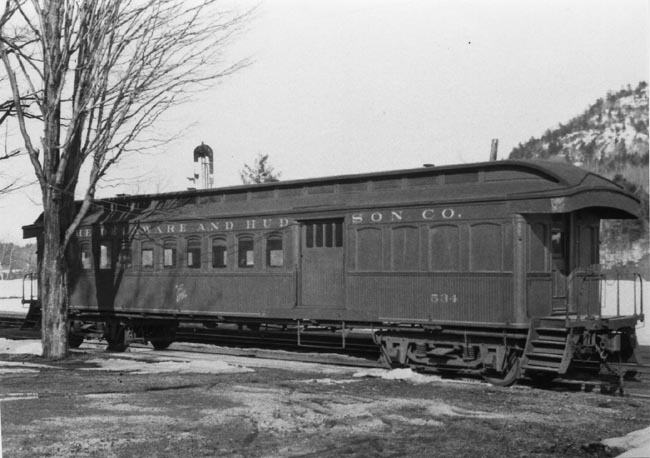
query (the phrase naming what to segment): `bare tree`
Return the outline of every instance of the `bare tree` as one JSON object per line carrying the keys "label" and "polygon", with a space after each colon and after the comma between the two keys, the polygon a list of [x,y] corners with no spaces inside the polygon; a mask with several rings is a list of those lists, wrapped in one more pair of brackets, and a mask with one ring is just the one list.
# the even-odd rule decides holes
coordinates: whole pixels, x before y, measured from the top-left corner
{"label": "bare tree", "polygon": [[[0,196],[5,195],[24,187],[29,186],[29,184],[21,183],[20,179],[10,176],[0,171]],[[0,126],[7,126],[10,119],[16,115],[15,102],[13,98],[0,103]],[[20,155],[24,153],[23,148],[17,148],[10,150],[6,146],[6,137],[4,150],[0,155],[0,161],[12,158]],[[30,98],[21,99],[22,108],[25,118],[33,119],[38,117],[33,115],[29,109]],[[0,85],[8,84],[5,75],[0,74]]]}
{"label": "bare tree", "polygon": [[243,184],[249,184],[271,182],[275,182],[279,181],[281,173],[275,171],[274,167],[268,164],[269,154],[265,155],[259,154],[252,165],[245,164],[243,169],[240,172],[240,177]]}
{"label": "bare tree", "polygon": [[[245,25],[251,11],[241,14],[216,9],[215,0],[185,1],[181,0],[7,0],[0,21],[0,53],[12,91],[16,117],[22,138],[41,189],[43,209],[43,242],[39,281],[43,312],[42,327],[43,356],[52,359],[64,357],[68,351],[68,274],[75,259],[71,245],[76,229],[90,208],[98,182],[123,155],[139,150],[144,134],[167,109],[187,99],[188,95],[240,69],[246,62],[223,66],[221,55],[230,38]],[[33,98],[41,120],[36,129],[20,103],[27,98]],[[88,166],[88,175],[82,178],[87,185],[77,189],[83,164]],[[74,204],[77,191],[82,196],[80,203]],[[40,137],[40,148],[32,139]]]}
{"label": "bare tree", "polygon": [[[16,246],[12,243],[0,243],[0,280],[3,280],[11,278],[11,276],[13,265],[13,256]],[[6,270],[4,265],[4,261],[6,261]]]}

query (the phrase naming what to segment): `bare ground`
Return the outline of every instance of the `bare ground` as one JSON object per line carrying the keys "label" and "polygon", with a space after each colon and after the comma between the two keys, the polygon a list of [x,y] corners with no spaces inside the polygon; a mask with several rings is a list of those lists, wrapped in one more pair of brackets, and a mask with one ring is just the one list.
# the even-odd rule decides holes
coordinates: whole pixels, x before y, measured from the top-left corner
{"label": "bare ground", "polygon": [[[623,435],[650,425],[650,398],[623,397],[563,390],[544,390],[520,385],[506,389],[475,382],[415,384],[411,382],[352,376],[355,370],[310,364],[278,363],[269,364],[253,359],[225,357],[231,372],[201,373],[200,367],[165,372],[137,373],[132,363],[145,367],[165,361],[165,357],[153,354],[115,356],[98,349],[88,349],[61,363],[46,363],[34,356],[0,355],[5,365],[0,372],[0,389],[3,451],[6,457],[335,457],[434,457],[559,457],[614,456],[622,450],[611,450],[599,444],[602,439]],[[101,361],[115,362],[115,358],[125,360],[124,370],[103,368]],[[221,358],[213,355],[204,357],[213,362]]]}

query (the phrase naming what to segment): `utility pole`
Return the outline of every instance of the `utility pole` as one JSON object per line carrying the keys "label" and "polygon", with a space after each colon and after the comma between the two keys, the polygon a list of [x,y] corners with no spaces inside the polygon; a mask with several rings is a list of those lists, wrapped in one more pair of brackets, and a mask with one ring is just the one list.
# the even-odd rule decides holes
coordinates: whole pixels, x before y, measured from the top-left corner
{"label": "utility pole", "polygon": [[497,161],[498,143],[499,142],[498,138],[493,138],[491,142],[490,158],[488,159],[491,161]]}

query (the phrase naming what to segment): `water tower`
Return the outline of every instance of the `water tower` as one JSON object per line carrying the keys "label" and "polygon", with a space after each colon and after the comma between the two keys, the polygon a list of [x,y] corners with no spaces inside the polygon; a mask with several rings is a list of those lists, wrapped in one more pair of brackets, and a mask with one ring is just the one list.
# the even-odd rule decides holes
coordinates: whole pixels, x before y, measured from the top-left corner
{"label": "water tower", "polygon": [[213,152],[211,148],[203,143],[194,149],[194,181],[199,189],[207,189],[213,187]]}

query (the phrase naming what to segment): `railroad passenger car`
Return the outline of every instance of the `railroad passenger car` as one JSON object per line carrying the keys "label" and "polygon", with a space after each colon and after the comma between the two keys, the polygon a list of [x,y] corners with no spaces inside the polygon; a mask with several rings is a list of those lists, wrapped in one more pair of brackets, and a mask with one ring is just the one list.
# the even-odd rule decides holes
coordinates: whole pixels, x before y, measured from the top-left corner
{"label": "railroad passenger car", "polygon": [[[151,195],[123,196],[96,202],[77,232],[78,263],[72,275],[70,312],[74,320],[103,322],[110,349],[123,350],[131,337],[138,336],[163,349],[171,343],[179,322],[237,323],[253,329],[268,324],[290,326],[317,325],[340,329],[370,327],[386,363],[427,369],[479,372],[495,383],[510,384],[523,374],[534,377],[567,373],[571,365],[631,360],[636,346],[635,326],[643,317],[642,301],[634,306],[634,312],[625,316],[602,316],[600,303],[599,222],[608,218],[637,218],[640,203],[616,184],[597,175],[567,164],[524,161],[500,161],[465,165],[434,167]],[[24,228],[25,237],[41,237],[39,221]]]}

